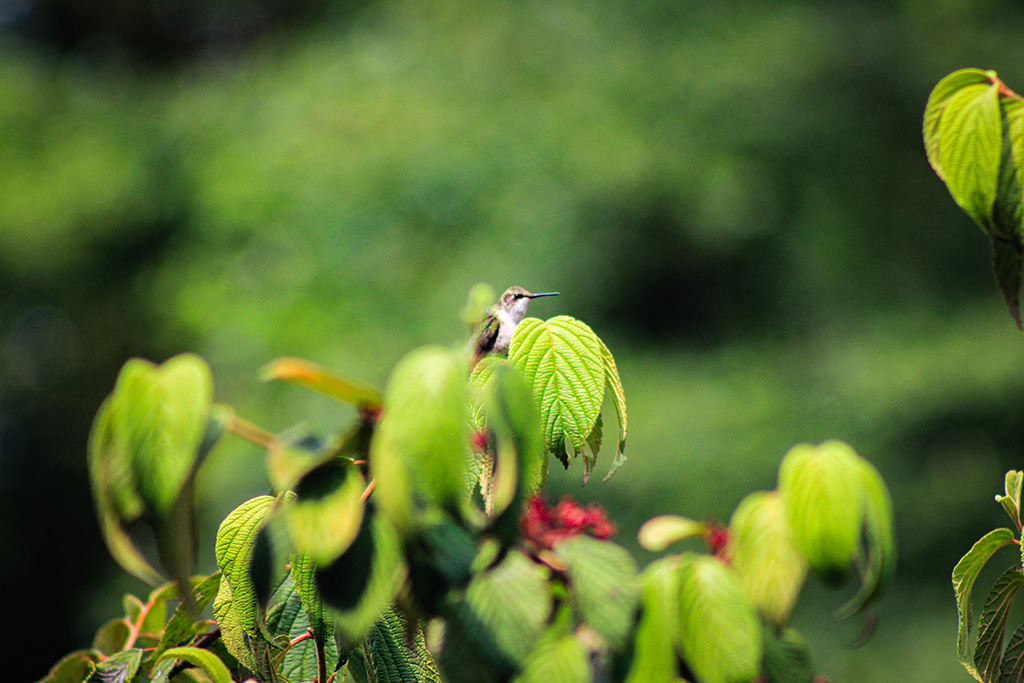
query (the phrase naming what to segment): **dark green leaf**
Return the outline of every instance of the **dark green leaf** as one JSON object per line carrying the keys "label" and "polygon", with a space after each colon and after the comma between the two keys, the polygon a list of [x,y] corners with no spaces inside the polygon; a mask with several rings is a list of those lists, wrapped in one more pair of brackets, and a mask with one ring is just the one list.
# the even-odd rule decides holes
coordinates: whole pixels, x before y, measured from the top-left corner
{"label": "dark green leaf", "polygon": [[1006,571],[995,583],[986,601],[979,624],[974,660],[976,669],[985,683],[996,683],[999,679],[1002,662],[1004,633],[1009,612],[1015,598],[1024,580],[1024,572],[1015,567]]}
{"label": "dark green leaf", "polygon": [[219,571],[197,583],[192,591],[192,600],[195,610],[189,609],[187,603],[180,603],[167,625],[154,655],[158,657],[169,648],[186,643],[199,633],[204,624],[195,620],[195,615],[205,609],[219,592],[222,575]]}
{"label": "dark green leaf", "polygon": [[679,558],[678,582],[679,590],[679,631],[682,656],[701,683],[748,683],[759,674],[763,650],[761,627],[753,607],[746,598],[736,576],[717,558],[685,552]]}
{"label": "dark green leaf", "polygon": [[280,665],[279,673],[290,681],[309,681],[318,675],[318,647],[323,649],[327,671],[333,671],[338,664],[338,650],[332,628],[320,619],[318,628],[311,623],[299,592],[289,574],[276,591],[272,601],[274,606],[267,612],[268,627],[274,635],[284,635],[291,641],[305,634],[313,627],[314,638],[304,640],[288,648]]}
{"label": "dark green leaf", "polygon": [[124,649],[133,627],[127,620],[120,618],[109,621],[100,628],[95,635],[92,644],[92,649],[109,656]]}
{"label": "dark green leaf", "polygon": [[764,654],[762,662],[762,672],[764,679],[773,683],[813,683],[815,674],[807,644],[798,632],[790,628],[777,635],[770,629],[763,630],[764,644]]}
{"label": "dark green leaf", "polygon": [[622,547],[607,541],[600,541],[587,536],[577,536],[557,544],[553,550],[566,563],[574,606],[579,618],[603,636],[613,650],[620,650],[625,647],[636,618],[639,605],[639,590],[636,564],[631,555]]}
{"label": "dark green leaf", "polygon": [[407,683],[440,683],[440,677],[432,658],[427,650],[422,632],[418,627],[412,631],[412,639],[408,639],[409,625],[395,610],[387,610],[368,632],[364,640],[364,658],[367,670],[370,674],[370,680]]}
{"label": "dark green leaf", "polygon": [[1024,679],[1024,625],[1020,625],[1014,632],[1006,647],[1003,658],[999,681],[1003,683],[1018,683]]}
{"label": "dark green leaf", "polygon": [[67,655],[54,665],[45,677],[41,679],[36,683],[82,683],[87,680],[96,668],[96,664],[101,657],[101,653],[91,650],[79,650]]}
{"label": "dark green leaf", "polygon": [[980,675],[975,667],[972,654],[973,649],[970,638],[972,616],[971,601],[971,594],[974,583],[979,573],[986,563],[999,548],[1014,542],[1013,531],[1004,528],[992,531],[977,542],[957,564],[953,571],[952,579],[957,601],[959,617],[959,625],[957,642],[960,661],[970,673],[980,680]]}

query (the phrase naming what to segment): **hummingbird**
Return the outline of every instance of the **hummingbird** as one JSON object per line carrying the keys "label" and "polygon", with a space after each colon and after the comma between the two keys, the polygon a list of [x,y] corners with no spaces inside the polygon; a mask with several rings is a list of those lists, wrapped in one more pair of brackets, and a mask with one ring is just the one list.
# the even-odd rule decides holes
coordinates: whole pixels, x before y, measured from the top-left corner
{"label": "hummingbird", "polygon": [[507,354],[515,329],[525,316],[531,299],[549,296],[557,296],[559,292],[531,293],[518,286],[513,286],[506,290],[497,304],[487,309],[484,319],[478,328],[478,332],[474,346],[473,367],[488,353]]}

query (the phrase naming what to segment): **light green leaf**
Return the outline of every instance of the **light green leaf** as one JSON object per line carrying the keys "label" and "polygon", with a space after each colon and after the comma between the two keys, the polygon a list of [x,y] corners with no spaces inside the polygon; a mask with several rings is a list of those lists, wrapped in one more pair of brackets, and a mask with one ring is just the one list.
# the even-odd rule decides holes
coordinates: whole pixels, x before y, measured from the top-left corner
{"label": "light green leaf", "polygon": [[703,536],[707,531],[707,524],[692,519],[675,515],[662,515],[649,520],[642,525],[638,533],[638,543],[645,549],[654,552],[661,552],[673,543],[690,538]]}
{"label": "light green leaf", "polygon": [[639,602],[639,592],[636,563],[630,554],[622,547],[607,541],[601,541],[582,535],[571,538],[556,545],[554,551],[566,564],[571,586],[574,609],[581,621],[586,623],[603,636],[613,650],[621,650],[625,647],[636,618]]}
{"label": "light green leaf", "polygon": [[522,673],[514,679],[514,683],[586,683],[591,680],[587,653],[572,634],[546,634],[536,648],[524,661]]}
{"label": "light green leaf", "polygon": [[987,72],[972,69],[957,72],[946,77],[933,91],[926,108],[925,121],[926,148],[930,162],[938,175],[943,179],[955,201],[988,233],[992,208],[996,198],[999,177],[1001,142],[1002,138],[998,89]]}
{"label": "light green leaf", "polygon": [[311,362],[296,358],[285,357],[277,359],[264,368],[261,373],[261,378],[266,381],[273,380],[281,380],[302,386],[338,400],[353,404],[365,410],[376,411],[381,407],[381,398],[376,389],[361,382],[342,377]]}
{"label": "light green leaf", "polygon": [[304,475],[294,487],[295,497],[283,505],[284,520],[292,544],[298,552],[307,555],[317,564],[323,566],[333,561],[351,544],[359,530],[362,521],[364,505],[362,495],[366,488],[366,481],[359,469],[337,459],[333,459],[315,468]]}
{"label": "light green leaf", "polygon": [[794,544],[780,494],[776,492],[754,492],[743,499],[733,514],[729,525],[730,539],[727,552],[730,564],[735,571],[745,594],[761,615],[777,628],[786,625],[806,576],[807,563]]}
{"label": "light green leaf", "polygon": [[1022,485],[1024,481],[1024,475],[1020,472],[1015,470],[1011,470],[1006,473],[1005,480],[1005,495],[997,495],[996,500],[1002,505],[1004,509],[1017,526],[1020,527],[1021,522],[1020,517],[1020,504]]}
{"label": "light green leaf", "polygon": [[210,677],[213,683],[232,683],[230,672],[224,663],[211,651],[195,647],[175,647],[164,652],[159,659],[182,659],[195,666],[203,669]]}
{"label": "light green leaf", "polygon": [[611,394],[618,421],[619,435],[616,454],[611,467],[604,480],[609,479],[626,460],[624,453],[626,443],[628,422],[625,394],[614,358],[604,342],[599,339],[603,363],[605,370],[605,379]]}
{"label": "light green leaf", "polygon": [[779,470],[779,489],[795,545],[809,562],[810,566],[829,583],[837,583],[846,575],[858,553],[864,513],[861,486],[862,473],[858,455],[847,445],[837,441],[829,441],[817,446],[803,444],[793,447],[785,457]]}
{"label": "light green leaf", "polygon": [[952,579],[957,601],[959,617],[959,625],[957,643],[960,661],[975,678],[982,680],[973,662],[970,634],[972,617],[971,594],[975,580],[986,563],[998,549],[1013,542],[1014,536],[1011,530],[1003,528],[990,532],[980,539],[957,564],[953,571]]}
{"label": "light green leaf", "polygon": [[867,460],[857,457],[864,513],[864,543],[863,556],[858,564],[861,582],[860,590],[839,610],[841,615],[848,616],[858,612],[878,598],[888,587],[895,573],[897,555],[892,507],[890,495],[880,474]]}
{"label": "light green leaf", "polygon": [[679,587],[679,628],[682,656],[701,683],[748,683],[759,674],[763,649],[761,627],[753,607],[746,598],[736,577],[721,561],[713,557],[684,552],[679,559],[678,583]]}
{"label": "light green leaf", "polygon": [[251,671],[257,670],[257,664],[249,634],[240,621],[239,612],[235,609],[231,587],[229,582],[222,579],[219,583],[218,592],[213,604],[213,614],[221,633],[221,637],[225,647],[232,656],[243,666]]}
{"label": "light green leaf", "polygon": [[430,346],[413,351],[401,360],[393,371],[385,396],[385,410],[371,445],[371,471],[377,482],[375,497],[383,514],[405,535],[413,533],[424,520],[424,511],[441,509],[460,515],[469,503],[465,483],[471,457],[468,424],[468,397],[464,366],[456,354],[442,347]]}
{"label": "light green leaf", "polygon": [[655,561],[648,566],[640,576],[642,588],[642,613],[635,633],[633,657],[624,683],[669,683],[677,678],[676,655],[674,649],[674,641],[678,641],[678,614],[672,608],[678,601],[678,563],[675,557]]}
{"label": "light green leaf", "polygon": [[141,359],[130,359],[122,369],[111,397],[110,427],[115,446],[130,462],[134,481],[140,497],[151,512],[160,519],[169,513],[192,475],[198,461],[212,406],[213,385],[209,368],[201,358],[192,354],[181,354],[158,366]]}
{"label": "light green leaf", "polygon": [[254,551],[258,535],[265,524],[268,511],[276,499],[271,496],[259,496],[243,503],[230,513],[220,525],[216,540],[216,559],[223,573],[223,579],[230,585],[233,610],[241,627],[247,632],[253,632],[256,628],[258,609],[256,589],[251,574]]}
{"label": "light green leaf", "polygon": [[557,316],[545,322],[535,318],[524,319],[515,330],[507,362],[521,371],[531,385],[542,420],[544,441],[549,451],[556,455],[565,451],[563,444],[567,439],[578,456],[582,452],[587,439],[593,430],[603,403],[607,373],[600,340],[586,324],[568,316]]}
{"label": "light green leaf", "polygon": [[1016,566],[1006,571],[995,583],[986,601],[979,624],[974,660],[976,669],[985,683],[998,683],[1002,662],[1004,633],[1009,612],[1014,600],[1024,581],[1024,573]]}

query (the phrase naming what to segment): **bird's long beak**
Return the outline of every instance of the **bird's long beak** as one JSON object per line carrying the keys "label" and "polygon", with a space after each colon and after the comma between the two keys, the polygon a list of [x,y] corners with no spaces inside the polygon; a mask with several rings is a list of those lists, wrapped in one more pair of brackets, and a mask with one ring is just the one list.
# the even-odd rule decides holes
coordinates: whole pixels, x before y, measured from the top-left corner
{"label": "bird's long beak", "polygon": [[559,292],[549,292],[545,293],[537,293],[528,295],[528,298],[532,299],[534,298],[550,296],[555,296],[559,295]]}

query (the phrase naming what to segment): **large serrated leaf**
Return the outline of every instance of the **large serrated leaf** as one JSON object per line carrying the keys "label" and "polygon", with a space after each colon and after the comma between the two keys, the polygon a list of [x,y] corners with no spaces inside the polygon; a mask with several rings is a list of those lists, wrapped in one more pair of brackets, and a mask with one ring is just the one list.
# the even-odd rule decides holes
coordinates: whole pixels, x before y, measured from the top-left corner
{"label": "large serrated leaf", "polygon": [[532,650],[551,611],[552,599],[544,570],[518,551],[511,551],[501,563],[492,569],[476,575],[466,590],[463,598],[454,607],[448,616],[445,645],[439,662],[447,680],[472,681],[482,661],[485,668],[500,679],[512,675]]}
{"label": "large serrated leaf", "polygon": [[213,604],[213,614],[221,633],[221,637],[225,647],[232,656],[244,667],[251,671],[256,671],[257,663],[249,635],[241,623],[237,612],[234,607],[234,602],[230,583],[222,579],[219,584],[218,592]]}
{"label": "large serrated leaf", "polygon": [[110,426],[116,447],[130,462],[134,481],[140,498],[158,519],[169,513],[192,475],[198,460],[212,405],[213,384],[209,368],[201,358],[192,354],[181,354],[158,366],[141,359],[131,359],[123,366],[111,398]]}
{"label": "large serrated leaf", "polygon": [[729,525],[730,540],[728,547],[728,556],[746,596],[764,617],[778,628],[787,623],[805,578],[808,564],[794,544],[780,494],[776,492],[755,492],[744,498],[734,512]]}
{"label": "large serrated leaf", "polygon": [[375,495],[381,510],[404,535],[412,534],[423,521],[423,511],[431,509],[443,509],[460,515],[468,502],[465,480],[471,457],[468,424],[468,393],[465,380],[465,367],[455,353],[442,347],[432,346],[418,349],[405,356],[394,369],[385,394],[385,410],[371,445],[370,466],[377,483]]}
{"label": "large serrated leaf", "polygon": [[761,626],[753,607],[746,598],[734,574],[717,558],[685,552],[679,559],[678,581],[679,595],[679,631],[682,656],[701,683],[748,683],[758,675],[762,657],[762,641]]}
{"label": "large serrated leaf", "polygon": [[1024,679],[1024,625],[1020,625],[1014,632],[1007,645],[1003,658],[999,679],[1000,683],[1017,683]]}
{"label": "large serrated leaf", "polygon": [[675,558],[666,558],[651,563],[640,576],[642,588],[642,610],[635,634],[632,660],[624,683],[669,683],[677,678],[676,655],[673,642],[678,639],[678,614],[673,608],[678,599],[678,566]]}
{"label": "large serrated leaf", "polygon": [[563,443],[568,440],[577,455],[581,453],[600,413],[604,398],[606,378],[606,368],[600,340],[589,326],[569,316],[557,316],[546,321],[530,318],[523,320],[516,329],[509,352],[508,363],[521,371],[531,385],[541,417],[545,444],[554,455],[564,451]]}
{"label": "large serrated leaf", "polygon": [[247,632],[251,632],[256,628],[258,609],[257,592],[250,573],[257,539],[266,521],[267,512],[276,499],[271,496],[258,496],[240,505],[225,518],[218,530],[216,542],[216,559],[223,573],[223,578],[231,587],[232,608],[241,627]]}
{"label": "large serrated leaf", "polygon": [[972,588],[981,570],[996,551],[1014,541],[1014,536],[1011,530],[1003,528],[990,532],[980,539],[957,564],[953,571],[952,579],[958,605],[959,623],[957,644],[960,661],[975,678],[982,680],[974,664],[972,653],[973,649],[970,637],[972,616],[971,599]]}
{"label": "large serrated leaf", "polygon": [[427,650],[422,630],[417,627],[410,631],[409,626],[403,618],[394,610],[388,610],[382,614],[380,619],[370,629],[364,640],[363,655],[371,681],[405,683],[440,683],[440,677],[432,657]]}
{"label": "large serrated leaf", "polygon": [[857,454],[846,443],[830,441],[817,446],[803,444],[793,447],[784,458],[779,471],[779,489],[794,543],[814,570],[828,582],[837,583],[849,572],[858,553],[864,513],[860,481],[862,474]]}
{"label": "large serrated leaf", "polygon": [[1011,567],[996,582],[990,592],[985,604],[979,623],[974,659],[976,669],[984,683],[998,683],[1002,666],[1004,633],[1010,609],[1019,590],[1024,582],[1024,573],[1018,567]]}
{"label": "large serrated leaf", "polygon": [[639,592],[636,563],[630,554],[622,547],[607,541],[600,541],[587,536],[577,536],[557,544],[553,550],[566,563],[567,571],[571,584],[574,608],[579,618],[603,636],[613,650],[620,650],[625,647],[636,618],[639,602]]}

